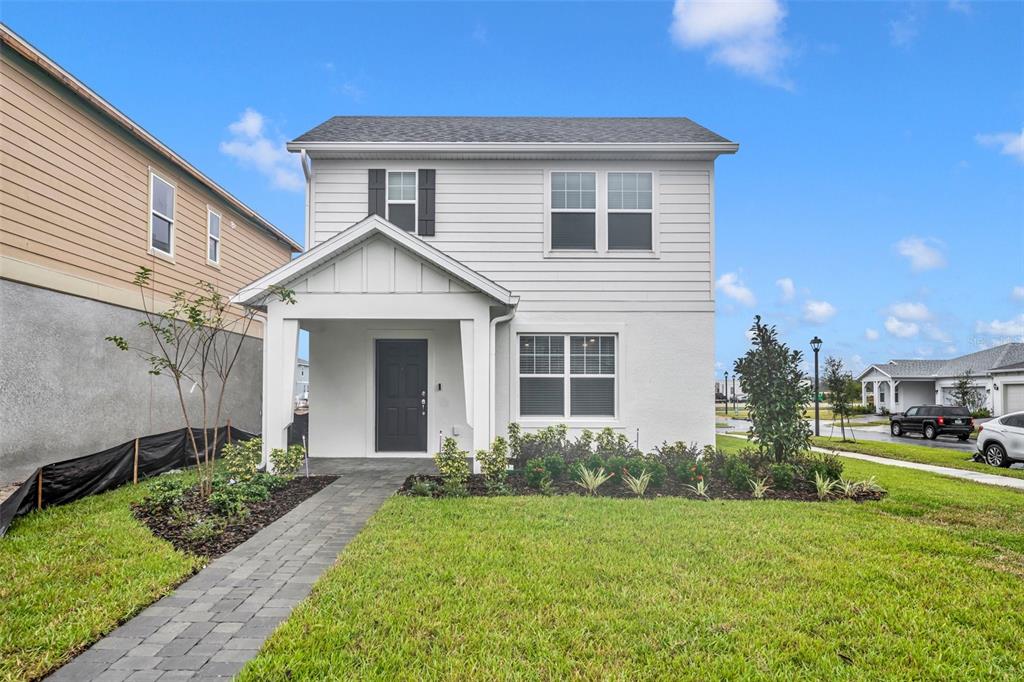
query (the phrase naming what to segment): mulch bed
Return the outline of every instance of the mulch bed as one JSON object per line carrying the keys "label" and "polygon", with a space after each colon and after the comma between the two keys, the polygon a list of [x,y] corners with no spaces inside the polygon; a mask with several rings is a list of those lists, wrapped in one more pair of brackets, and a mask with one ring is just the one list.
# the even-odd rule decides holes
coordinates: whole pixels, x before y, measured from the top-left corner
{"label": "mulch bed", "polygon": [[[794,490],[770,490],[763,499],[814,502],[830,501],[819,499],[813,485],[807,484]],[[644,499],[664,497],[679,497],[693,499],[703,499],[677,481],[669,480],[659,487],[649,486]],[[749,500],[754,499],[750,492],[738,492],[722,483],[711,481],[708,493],[712,500]],[[603,497],[636,499],[636,495],[614,477],[600,487],[597,496]],[[443,482],[441,476],[414,475],[408,477],[398,492],[411,496],[414,483],[418,480],[432,482],[434,489],[433,497],[443,497],[441,487]],[[507,489],[511,495],[541,495],[540,491],[528,485],[524,476],[511,472],[507,480]],[[469,496],[492,496],[486,485],[483,475],[473,473],[467,482],[466,489]],[[585,495],[585,491],[572,480],[565,480],[552,483],[552,495]],[[863,492],[852,498],[855,502],[877,501],[884,497],[886,493],[873,493]]]}
{"label": "mulch bed", "polygon": [[[195,489],[188,491],[175,513],[145,510],[139,505],[133,505],[134,515],[145,524],[156,535],[172,543],[176,549],[197,555],[212,558],[219,557],[237,546],[337,479],[337,476],[295,477],[281,488],[273,492],[268,500],[249,504],[249,514],[241,518],[224,518],[211,509],[206,500],[200,497]],[[198,539],[189,537],[189,524],[181,525],[182,511],[188,519],[209,519],[224,524],[220,532],[213,537]]]}

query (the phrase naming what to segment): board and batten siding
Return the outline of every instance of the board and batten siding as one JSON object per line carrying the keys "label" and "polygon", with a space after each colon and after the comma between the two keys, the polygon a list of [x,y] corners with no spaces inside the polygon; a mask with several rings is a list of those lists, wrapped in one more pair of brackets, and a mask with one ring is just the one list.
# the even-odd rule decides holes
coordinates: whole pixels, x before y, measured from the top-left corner
{"label": "board and batten siding", "polygon": [[[199,279],[211,282],[227,295],[289,261],[290,248],[232,210],[197,180],[133,138],[34,66],[6,49],[0,62],[0,105],[5,113],[0,121],[0,166],[4,180],[0,185],[1,247],[5,277],[135,308],[141,305],[131,279],[141,265],[153,268],[156,295],[167,295],[180,288],[191,289]],[[149,169],[176,186],[173,262],[149,253]],[[221,215],[221,257],[219,266],[207,262],[207,206]]]}
{"label": "board and batten siding", "polygon": [[[712,162],[663,162],[413,161],[362,162],[318,158],[313,162],[312,217],[308,242],[313,247],[367,216],[369,168],[396,170],[436,169],[436,234],[424,240],[520,296],[520,312],[712,312]],[[552,170],[597,171],[599,179],[599,211],[604,202],[606,172],[639,171],[654,173],[656,255],[619,253],[583,257],[545,254],[545,229],[547,205],[547,178]]]}

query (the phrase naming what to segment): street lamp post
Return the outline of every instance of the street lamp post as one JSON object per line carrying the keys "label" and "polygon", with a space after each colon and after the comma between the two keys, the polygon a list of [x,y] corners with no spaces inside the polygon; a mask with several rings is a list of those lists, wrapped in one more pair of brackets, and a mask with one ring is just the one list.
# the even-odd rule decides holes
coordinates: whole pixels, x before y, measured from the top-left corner
{"label": "street lamp post", "polygon": [[725,378],[723,392],[725,403],[725,415],[728,416],[729,410],[729,399],[728,388],[729,374],[727,370],[724,374]]}
{"label": "street lamp post", "polygon": [[815,412],[815,435],[820,437],[820,416],[819,407],[820,403],[819,396],[819,352],[822,345],[822,340],[816,335],[810,343],[814,353],[814,390]]}
{"label": "street lamp post", "polygon": [[734,371],[732,382],[732,392],[734,412],[738,415],[737,397],[736,388],[736,374]]}

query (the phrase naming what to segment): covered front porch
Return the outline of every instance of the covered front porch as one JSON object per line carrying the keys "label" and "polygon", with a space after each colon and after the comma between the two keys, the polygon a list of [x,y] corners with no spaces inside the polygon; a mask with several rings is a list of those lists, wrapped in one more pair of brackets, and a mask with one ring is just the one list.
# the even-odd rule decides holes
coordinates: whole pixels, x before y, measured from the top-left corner
{"label": "covered front porch", "polygon": [[[309,457],[428,457],[434,453],[443,437],[455,436],[461,448],[471,453],[488,446],[493,437],[494,328],[509,318],[517,301],[509,292],[380,217],[372,215],[241,292],[236,300],[265,307],[263,398],[264,464],[272,448],[285,448],[293,411],[292,394],[299,329],[310,334]],[[266,295],[279,286],[294,292],[293,304]]]}
{"label": "covered front porch", "polygon": [[914,405],[927,405],[936,403],[936,384],[934,380],[912,379],[904,379],[888,375],[874,367],[860,376],[862,387],[861,405],[866,406],[873,403],[875,414],[899,413]]}

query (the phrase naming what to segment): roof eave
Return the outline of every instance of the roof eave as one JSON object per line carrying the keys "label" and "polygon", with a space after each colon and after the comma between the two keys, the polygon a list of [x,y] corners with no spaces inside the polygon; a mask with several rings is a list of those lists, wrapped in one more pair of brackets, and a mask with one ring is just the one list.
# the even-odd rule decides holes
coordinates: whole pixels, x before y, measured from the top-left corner
{"label": "roof eave", "polygon": [[740,146],[732,142],[668,143],[580,143],[574,142],[530,143],[436,142],[367,142],[309,141],[293,140],[286,145],[290,152],[325,153],[341,156],[408,154],[428,154],[489,157],[494,155],[509,156],[544,156],[617,155],[692,156],[696,155],[713,157],[723,154],[735,154]]}

